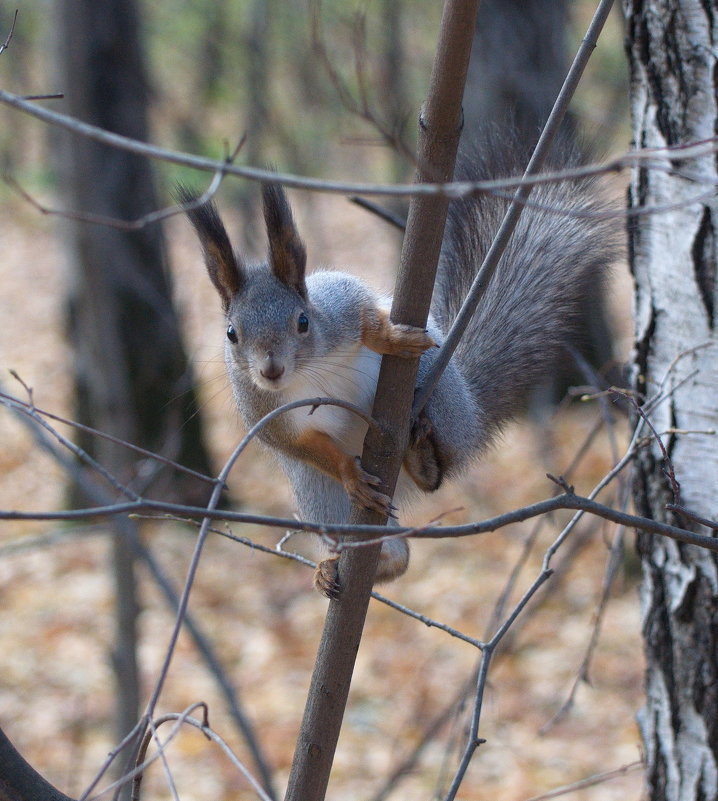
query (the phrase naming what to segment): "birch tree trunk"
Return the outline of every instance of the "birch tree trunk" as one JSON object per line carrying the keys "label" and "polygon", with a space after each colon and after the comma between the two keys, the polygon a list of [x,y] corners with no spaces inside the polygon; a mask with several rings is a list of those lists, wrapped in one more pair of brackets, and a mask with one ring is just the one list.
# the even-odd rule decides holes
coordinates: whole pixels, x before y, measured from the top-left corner
{"label": "birch tree trunk", "polygon": [[[716,183],[715,153],[696,159],[671,161],[676,175],[642,166],[633,173],[629,196],[632,207],[681,204],[668,213],[635,216],[629,227],[630,257],[636,285],[635,389],[648,400],[664,388],[668,397],[649,414],[680,481],[679,498],[665,475],[667,465],[655,440],[641,452],[636,471],[635,502],[639,514],[674,523],[674,515],[664,505],[677,501],[702,517],[715,518],[718,513],[718,440],[706,431],[718,428],[718,343],[714,326],[717,210],[715,201],[689,202]],[[714,799],[718,797],[718,560],[711,552],[642,534],[637,539],[643,567],[642,617],[647,665],[646,679],[647,701],[639,719],[645,746],[650,799]],[[633,145],[645,148],[684,144],[714,137],[718,123],[716,96],[716,29],[718,6],[714,0],[624,0],[632,81]],[[680,170],[700,178],[698,184],[679,175]],[[711,532],[680,518],[676,523]]]}

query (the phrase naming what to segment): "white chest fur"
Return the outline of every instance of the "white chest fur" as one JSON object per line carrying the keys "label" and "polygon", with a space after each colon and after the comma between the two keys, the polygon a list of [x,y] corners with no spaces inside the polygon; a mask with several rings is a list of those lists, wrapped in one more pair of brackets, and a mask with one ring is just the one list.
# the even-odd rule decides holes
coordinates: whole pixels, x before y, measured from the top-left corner
{"label": "white chest fur", "polygon": [[[360,345],[351,348],[333,352],[297,365],[295,378],[283,394],[285,402],[321,396],[347,401],[358,406],[367,413],[371,411],[379,371],[381,356]],[[340,443],[347,452],[359,455],[367,426],[357,415],[341,407],[328,405],[319,407],[310,415],[310,407],[303,407],[289,412],[292,425],[300,432],[309,428],[316,428],[329,434]]]}

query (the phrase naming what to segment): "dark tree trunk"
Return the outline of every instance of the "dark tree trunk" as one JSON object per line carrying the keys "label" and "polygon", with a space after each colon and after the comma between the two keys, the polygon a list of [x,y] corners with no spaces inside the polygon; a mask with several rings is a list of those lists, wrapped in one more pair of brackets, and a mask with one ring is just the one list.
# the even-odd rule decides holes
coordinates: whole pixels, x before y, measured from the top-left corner
{"label": "dark tree trunk", "polygon": [[[715,437],[704,432],[718,428],[718,378],[714,316],[716,296],[716,227],[718,223],[715,206],[689,201],[718,178],[714,153],[673,165],[705,180],[704,186],[671,173],[639,167],[632,177],[629,197],[632,207],[685,203],[669,213],[635,217],[630,226],[630,257],[636,284],[635,389],[646,399],[663,390],[667,397],[650,414],[680,481],[680,502],[703,517],[716,517],[718,490],[718,450]],[[718,798],[718,559],[710,552],[641,534],[637,540],[643,567],[642,603],[647,669],[647,699],[640,721],[645,748],[649,794],[652,801]],[[633,145],[648,148],[689,143],[714,137],[717,125],[716,70],[718,5],[698,0],[624,0],[632,81]],[[664,509],[677,498],[666,477],[666,464],[655,442],[639,452],[635,485],[635,502],[639,514],[691,527],[691,523]],[[696,525],[703,534],[711,531]]]}
{"label": "dark tree trunk", "polygon": [[[105,226],[67,223],[67,238],[73,278],[69,302],[70,337],[75,350],[77,402],[82,421],[119,435],[205,472],[209,469],[196,410],[193,384],[173,306],[161,227],[153,225],[132,233]],[[59,62],[68,113],[107,129],[146,141],[148,135],[147,112],[149,94],[141,50],[137,12],[134,0],[100,0],[76,2],[58,0]],[[122,219],[134,219],[158,207],[150,167],[144,159],[82,138],[57,136],[61,193],[69,207]],[[175,484],[175,496],[194,494],[194,487]],[[95,445],[83,441],[92,453]]]}
{"label": "dark tree trunk", "polygon": [[483,0],[479,13],[464,99],[465,137],[471,137],[488,123],[503,131],[513,127],[520,141],[535,143],[566,75],[569,63],[567,47],[568,0]]}
{"label": "dark tree trunk", "polygon": [[[209,470],[195,407],[192,376],[183,351],[178,323],[173,308],[161,229],[154,225],[134,232],[67,221],[65,227],[70,276],[68,307],[69,334],[75,357],[76,414],[80,421],[109,434],[156,451],[204,472]],[[147,139],[148,87],[142,58],[137,10],[133,0],[56,0],[59,80],[66,97],[65,112],[112,131],[140,139]],[[128,220],[135,219],[157,207],[150,168],[144,160],[82,138],[63,135],[55,137],[60,196],[68,208]],[[136,721],[139,705],[139,681],[135,653],[137,612],[134,553],[119,529],[114,541],[114,568],[117,598],[117,638],[113,661],[118,678],[117,735],[123,737]],[[127,450],[100,439],[84,437],[80,443],[122,482],[147,495],[150,484],[162,496],[201,502],[206,496],[206,486],[178,478],[165,468],[159,475]]]}
{"label": "dark tree trunk", "polygon": [[[405,138],[405,124],[411,117],[405,77],[405,67],[407,56],[404,45],[404,3],[399,0],[384,0],[380,10],[383,26],[382,60],[380,81],[382,105],[379,112],[387,117],[386,124],[400,137]],[[394,151],[390,156],[387,179],[398,182],[407,180],[410,165],[405,154]]]}
{"label": "dark tree trunk", "polygon": [[[250,22],[246,43],[246,70],[245,77],[247,97],[247,108],[246,143],[244,151],[247,162],[252,165],[261,165],[266,163],[266,130],[270,120],[270,105],[271,33],[270,24],[274,10],[271,0],[252,0]],[[251,185],[243,185],[239,200],[239,206],[243,240],[251,252],[259,252],[264,246],[264,241],[258,234],[259,228],[256,221],[256,193]]]}
{"label": "dark tree trunk", "polygon": [[38,799],[45,801],[73,801],[70,797],[65,795],[50,784],[28,764],[0,728],[0,801],[34,801]]}

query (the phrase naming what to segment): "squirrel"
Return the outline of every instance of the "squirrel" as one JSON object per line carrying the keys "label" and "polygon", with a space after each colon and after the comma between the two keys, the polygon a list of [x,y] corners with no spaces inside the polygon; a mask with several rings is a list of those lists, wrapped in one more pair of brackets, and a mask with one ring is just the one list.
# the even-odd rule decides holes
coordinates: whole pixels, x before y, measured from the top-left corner
{"label": "squirrel", "polygon": [[[278,183],[262,185],[264,218],[269,242],[268,262],[249,266],[236,254],[214,203],[191,207],[194,196],[182,188],[178,191],[200,241],[210,279],[219,294],[226,321],[225,359],[235,401],[247,427],[283,404],[320,395],[348,401],[370,413],[382,354],[420,359],[417,386],[423,379],[465,296],[509,204],[508,198],[476,193],[450,202],[427,330],[396,324],[389,319],[388,303],[359,278],[344,272],[321,269],[306,274],[306,251],[284,192]],[[506,422],[520,410],[530,389],[547,374],[573,338],[584,301],[597,288],[615,256],[615,232],[603,211],[605,204],[596,180],[536,185],[511,240],[463,338],[413,429],[396,492],[400,499],[413,489],[431,492],[486,451]],[[291,484],[302,520],[318,523],[347,523],[352,502],[393,516],[391,500],[376,489],[377,479],[363,470],[359,456],[368,424],[345,408],[326,405],[312,411],[301,406],[273,419],[258,435],[278,459]],[[491,155],[460,156],[455,180],[474,181],[511,173],[513,164]],[[399,538],[383,542],[375,581],[391,580],[406,572],[410,555],[407,540]],[[313,579],[317,589],[331,599],[339,596],[336,556],[320,562]]]}

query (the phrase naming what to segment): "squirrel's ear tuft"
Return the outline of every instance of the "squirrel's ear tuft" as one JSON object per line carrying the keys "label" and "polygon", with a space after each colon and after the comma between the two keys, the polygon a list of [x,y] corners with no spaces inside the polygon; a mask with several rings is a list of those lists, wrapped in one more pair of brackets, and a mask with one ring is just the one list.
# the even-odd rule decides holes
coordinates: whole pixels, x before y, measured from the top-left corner
{"label": "squirrel's ear tuft", "polygon": [[206,266],[211,280],[220,296],[223,308],[226,312],[233,297],[241,291],[244,280],[244,269],[241,262],[234,253],[227,233],[215,205],[209,201],[200,205],[196,195],[182,185],[177,185],[175,192],[178,201],[184,206],[184,210],[194,227],[203,249]]}
{"label": "squirrel's ear tuft", "polygon": [[306,249],[295,227],[291,209],[281,186],[277,184],[263,183],[262,188],[264,215],[269,242],[269,257],[271,269],[276,277],[286,285],[296,290],[302,298],[306,298],[305,274],[306,260]]}

